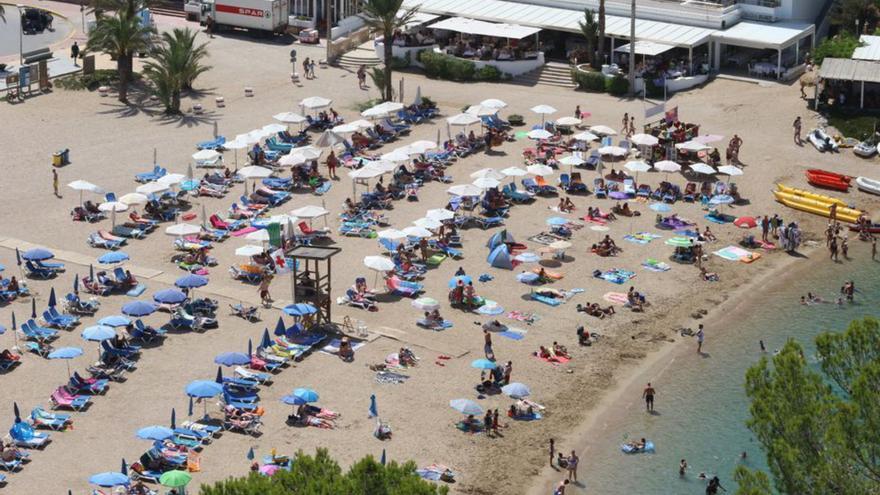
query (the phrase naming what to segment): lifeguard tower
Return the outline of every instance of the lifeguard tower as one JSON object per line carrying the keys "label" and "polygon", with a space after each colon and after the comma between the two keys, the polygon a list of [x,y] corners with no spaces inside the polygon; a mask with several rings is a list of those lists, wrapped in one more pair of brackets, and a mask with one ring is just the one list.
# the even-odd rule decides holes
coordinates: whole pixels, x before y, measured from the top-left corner
{"label": "lifeguard tower", "polygon": [[319,325],[327,325],[332,324],[331,313],[331,291],[332,257],[339,253],[342,249],[333,247],[311,246],[301,245],[292,249],[287,255],[294,260],[294,268],[292,272],[292,298],[294,303],[309,303],[316,307],[318,311],[315,316],[315,323]]}

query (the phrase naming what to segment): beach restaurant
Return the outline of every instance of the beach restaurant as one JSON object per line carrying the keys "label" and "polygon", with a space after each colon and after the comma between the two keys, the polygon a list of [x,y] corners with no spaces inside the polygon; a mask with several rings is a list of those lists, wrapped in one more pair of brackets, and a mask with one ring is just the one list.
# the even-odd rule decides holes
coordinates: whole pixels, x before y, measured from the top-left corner
{"label": "beach restaurant", "polygon": [[832,106],[866,108],[880,108],[880,62],[873,61],[831,58],[825,58],[819,70],[819,74],[823,88],[816,101],[826,103]]}

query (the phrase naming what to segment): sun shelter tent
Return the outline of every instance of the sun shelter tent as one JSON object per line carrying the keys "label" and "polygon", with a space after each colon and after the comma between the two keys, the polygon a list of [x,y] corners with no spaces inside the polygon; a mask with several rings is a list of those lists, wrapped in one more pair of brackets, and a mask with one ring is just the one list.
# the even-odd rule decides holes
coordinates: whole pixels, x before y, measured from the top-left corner
{"label": "sun shelter tent", "polygon": [[849,100],[854,106],[857,100],[860,109],[865,107],[865,92],[866,84],[868,85],[871,107],[878,107],[875,95],[880,89],[880,63],[872,61],[830,58],[825,58],[819,71],[820,77],[824,87],[824,92],[831,96],[837,96],[848,93]]}
{"label": "sun shelter tent", "polygon": [[509,250],[506,244],[499,244],[491,251],[486,261],[493,267],[513,270],[513,265]]}
{"label": "sun shelter tent", "polygon": [[[781,79],[802,65],[805,55],[815,46],[815,24],[791,22],[768,23],[745,21],[740,22],[728,29],[716,32],[711,36],[715,46],[713,66],[720,69],[722,58],[727,65],[740,66],[747,66],[750,75],[775,75],[776,79]],[[772,50],[776,52],[775,56],[764,56]],[[737,52],[728,48],[738,46]]]}

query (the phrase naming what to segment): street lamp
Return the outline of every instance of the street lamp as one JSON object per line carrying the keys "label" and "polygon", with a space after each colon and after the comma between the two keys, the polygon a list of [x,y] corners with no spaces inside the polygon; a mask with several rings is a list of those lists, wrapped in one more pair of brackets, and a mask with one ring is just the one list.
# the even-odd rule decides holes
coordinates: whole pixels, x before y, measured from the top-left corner
{"label": "street lamp", "polygon": [[20,41],[19,47],[20,59],[20,66],[23,66],[23,10],[25,6],[21,4],[17,4],[16,7],[19,13]]}

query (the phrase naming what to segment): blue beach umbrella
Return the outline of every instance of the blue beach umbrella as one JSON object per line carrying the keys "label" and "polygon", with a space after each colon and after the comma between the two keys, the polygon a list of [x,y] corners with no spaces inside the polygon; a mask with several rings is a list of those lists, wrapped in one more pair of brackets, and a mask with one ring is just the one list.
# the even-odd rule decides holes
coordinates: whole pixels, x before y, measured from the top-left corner
{"label": "blue beach umbrella", "polygon": [[471,366],[473,368],[486,370],[490,369],[494,369],[498,366],[496,363],[487,359],[481,359],[483,358],[472,361]]}
{"label": "blue beach umbrella", "polygon": [[0,325],[0,335],[4,334],[6,330],[6,327],[2,325]]}
{"label": "blue beach umbrella", "polygon": [[228,352],[217,355],[214,360],[214,363],[225,366],[233,366],[244,365],[250,363],[251,359],[249,355],[238,352]]}
{"label": "blue beach umbrella", "polygon": [[97,258],[97,261],[101,264],[107,265],[111,265],[121,263],[130,259],[129,255],[124,252],[120,251],[111,251]]}
{"label": "blue beach umbrella", "polygon": [[144,301],[133,301],[124,305],[121,310],[123,314],[136,317],[141,317],[149,315],[156,311],[156,306],[152,302]]}
{"label": "blue beach umbrella", "polygon": [[208,284],[209,281],[207,277],[202,276],[194,274],[190,274],[179,278],[175,281],[175,286],[182,288],[189,288],[187,289],[202,287]]}
{"label": "blue beach umbrella", "polygon": [[78,274],[76,274],[73,283],[73,290],[75,294],[78,294],[79,278]]}
{"label": "blue beach umbrella", "polygon": [[556,217],[551,217],[546,220],[547,225],[554,226],[560,226],[565,225],[569,223],[569,220],[566,219],[561,217],[555,216]]}
{"label": "blue beach umbrella", "polygon": [[111,488],[117,486],[127,486],[130,482],[129,478],[127,475],[117,472],[106,472],[102,473],[96,474],[89,478],[89,483],[102,487]]}
{"label": "blue beach umbrella", "polygon": [[461,275],[459,276],[455,276],[451,278],[448,284],[449,289],[454,288],[458,285],[459,279],[465,286],[472,282],[472,278],[467,275]]}
{"label": "blue beach umbrella", "polygon": [[116,332],[114,328],[100,324],[83,329],[82,338],[86,340],[98,342],[110,339],[116,337]]}
{"label": "blue beach umbrella", "polygon": [[386,465],[386,451],[383,447],[382,455],[381,453],[380,463],[384,466]]}
{"label": "blue beach umbrella", "polygon": [[483,409],[478,404],[471,400],[467,399],[454,399],[449,402],[450,407],[463,414],[477,416],[483,414]]}
{"label": "blue beach umbrella", "polygon": [[163,426],[155,425],[142,428],[136,432],[136,436],[141,439],[146,440],[157,440],[161,441],[172,437],[174,434],[173,430]]}
{"label": "blue beach umbrella", "polygon": [[251,461],[254,460],[255,456],[255,454],[253,448],[254,447],[250,447],[246,455],[246,458]]}
{"label": "blue beach umbrella", "polygon": [[51,307],[55,307],[57,303],[56,298],[54,287],[52,287],[50,291],[50,295],[48,301],[48,306]]}
{"label": "blue beach umbrella", "polygon": [[17,265],[20,266],[22,265],[21,256],[20,252],[18,248],[15,248],[16,262]]}
{"label": "blue beach umbrella", "polygon": [[196,398],[209,398],[214,397],[223,393],[223,387],[215,381],[205,380],[197,380],[189,383],[186,387],[185,391],[188,396]]}
{"label": "blue beach umbrella", "polygon": [[120,472],[125,475],[128,476],[128,466],[124,458],[121,461],[121,470]]}
{"label": "blue beach umbrella", "polygon": [[653,211],[662,213],[671,211],[672,209],[669,205],[662,203],[654,203],[649,206],[649,208]]}
{"label": "blue beach umbrella", "polygon": [[48,354],[47,359],[72,359],[79,356],[83,354],[83,349],[76,347],[62,347],[55,350]]}
{"label": "blue beach umbrella", "polygon": [[725,195],[716,195],[712,197],[708,202],[712,205],[720,205],[731,204],[734,202],[734,198],[729,195]]}
{"label": "blue beach umbrella", "polygon": [[31,317],[32,319],[36,319],[37,315],[36,310],[36,299],[32,297],[31,299],[32,305],[32,310]]}
{"label": "blue beach umbrella", "polygon": [[296,406],[302,405],[308,403],[301,398],[291,394],[292,395],[286,395],[281,398],[281,402],[285,404]]}
{"label": "blue beach umbrella", "polygon": [[250,358],[253,354],[253,350],[252,341],[251,339],[248,339],[248,345],[247,349],[248,349],[247,354]]}
{"label": "blue beach umbrella", "polygon": [[307,403],[313,403],[318,401],[319,397],[318,393],[312,389],[306,388],[298,388],[294,390],[292,395],[299,398]]}
{"label": "blue beach umbrella", "polygon": [[172,407],[170,425],[171,429],[175,429],[176,427],[176,409]]}
{"label": "blue beach umbrella", "polygon": [[193,415],[194,401],[193,397],[191,396],[189,397],[188,412],[188,416],[192,417],[191,416]]}
{"label": "blue beach umbrella", "polygon": [[114,315],[105,317],[98,321],[98,324],[111,327],[122,327],[127,326],[131,324],[131,320],[125,316],[119,315]]}
{"label": "blue beach umbrella", "polygon": [[286,334],[286,326],[283,321],[281,317],[279,317],[274,331],[274,335],[278,336],[282,336]]}
{"label": "blue beach umbrella", "polygon": [[378,417],[377,405],[376,401],[376,397],[373,393],[370,397],[369,417]]}
{"label": "blue beach umbrella", "polygon": [[93,265],[91,263],[89,266],[89,280],[93,281],[95,280],[94,269]]}
{"label": "blue beach umbrella", "polygon": [[167,289],[156,292],[153,296],[154,301],[165,304],[177,304],[181,303],[187,299],[187,296],[181,291],[177,289]]}
{"label": "blue beach umbrella", "polygon": [[221,367],[218,366],[216,376],[214,381],[222,386],[223,384],[224,378],[223,376]]}
{"label": "blue beach umbrella", "polygon": [[511,397],[518,398],[522,398],[526,397],[530,395],[530,390],[528,386],[524,384],[518,382],[514,382],[509,384],[502,387],[502,392],[506,394]]}
{"label": "blue beach umbrella", "polygon": [[538,274],[531,272],[523,272],[516,276],[517,281],[522,283],[529,284],[533,283],[540,278]]}
{"label": "blue beach umbrella", "polygon": [[20,413],[19,408],[17,402],[14,402],[13,407],[14,416],[15,420],[14,419],[15,423],[17,423],[21,422]]}
{"label": "blue beach umbrella", "polygon": [[21,258],[30,261],[41,261],[53,258],[54,254],[50,251],[46,249],[42,248],[36,248],[26,251],[21,254]]}
{"label": "blue beach umbrella", "polygon": [[260,348],[267,348],[272,346],[272,342],[267,328],[265,328],[261,339]]}
{"label": "blue beach umbrella", "polygon": [[303,303],[298,303],[296,304],[292,304],[284,307],[282,311],[289,316],[293,316],[297,317],[304,316],[312,314],[317,313],[317,308],[311,304]]}
{"label": "blue beach umbrella", "polygon": [[495,301],[486,300],[484,305],[477,309],[477,313],[485,315],[498,315],[504,312],[504,308],[496,303]]}

